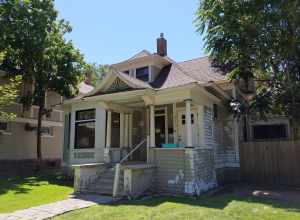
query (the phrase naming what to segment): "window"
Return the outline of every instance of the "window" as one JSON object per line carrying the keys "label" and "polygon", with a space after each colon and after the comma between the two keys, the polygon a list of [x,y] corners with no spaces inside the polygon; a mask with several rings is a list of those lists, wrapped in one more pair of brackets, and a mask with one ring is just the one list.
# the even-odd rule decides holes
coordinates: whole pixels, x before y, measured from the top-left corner
{"label": "window", "polygon": [[218,105],[217,104],[213,104],[213,115],[214,119],[217,119],[218,117]]}
{"label": "window", "polygon": [[122,72],[126,73],[125,74],[129,75],[130,71],[128,70]]}
{"label": "window", "polygon": [[288,137],[287,126],[284,124],[273,124],[269,125],[254,125],[252,126],[253,130],[253,139],[259,140],[272,139],[281,139],[286,138]]}
{"label": "window", "polygon": [[146,67],[144,67],[136,69],[136,78],[141,80],[144,81],[148,82],[149,80],[149,70],[148,66]]}
{"label": "window", "polygon": [[75,127],[75,147],[73,148],[77,149],[94,148],[95,146],[95,109],[88,109],[90,110],[86,110],[78,111],[76,112]]}
{"label": "window", "polygon": [[[183,113],[182,118],[182,125],[184,125],[186,121],[186,119],[185,121],[186,117]],[[195,114],[191,113],[191,124],[194,124],[194,115]]]}
{"label": "window", "polygon": [[8,123],[6,122],[0,122],[0,131],[7,131],[8,129]]}

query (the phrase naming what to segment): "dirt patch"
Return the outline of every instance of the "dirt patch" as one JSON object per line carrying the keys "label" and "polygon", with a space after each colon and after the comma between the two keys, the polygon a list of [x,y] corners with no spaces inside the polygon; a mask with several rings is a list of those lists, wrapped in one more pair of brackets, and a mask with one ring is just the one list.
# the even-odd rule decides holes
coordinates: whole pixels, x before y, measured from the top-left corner
{"label": "dirt patch", "polygon": [[295,202],[300,203],[300,188],[277,187],[261,186],[253,185],[241,184],[239,185],[231,186],[227,189],[222,192],[232,192],[237,195],[239,196],[246,197],[251,196],[255,198],[269,199],[274,200],[282,201]]}

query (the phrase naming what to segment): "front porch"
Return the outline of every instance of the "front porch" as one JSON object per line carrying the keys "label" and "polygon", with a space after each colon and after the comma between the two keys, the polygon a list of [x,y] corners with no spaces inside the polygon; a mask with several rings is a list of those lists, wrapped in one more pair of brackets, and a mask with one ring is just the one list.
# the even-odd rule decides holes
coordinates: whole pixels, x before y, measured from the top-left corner
{"label": "front porch", "polygon": [[[161,105],[133,105],[127,106],[126,111],[122,111],[122,108],[111,108],[107,110],[106,129],[106,141],[104,155],[105,163],[117,163],[137,145],[144,141],[144,144],[137,149],[132,154],[127,161],[133,161],[150,162],[150,151],[157,149],[168,149],[169,151],[187,148],[205,147],[204,138],[204,114],[209,113],[209,116],[213,116],[211,112],[203,106],[195,104],[190,98],[181,102]],[[206,122],[212,124],[212,118]],[[212,125],[208,125],[212,129]]]}
{"label": "front porch", "polygon": [[[214,167],[213,116],[213,104],[205,96],[200,100],[193,96],[191,91],[186,88],[175,96],[174,91],[169,94],[155,94],[149,95],[144,91],[132,91],[98,96],[99,100],[93,100],[97,107],[103,109],[102,116],[102,125],[104,142],[103,155],[97,163],[75,166],[75,183],[79,192],[90,191],[96,191],[100,193],[109,193],[115,195],[137,195],[149,190],[157,192],[162,190],[167,193],[184,194],[197,194],[216,186],[216,177]],[[95,133],[98,134],[97,127],[100,123],[96,120]],[[100,139],[95,136],[96,141]]]}

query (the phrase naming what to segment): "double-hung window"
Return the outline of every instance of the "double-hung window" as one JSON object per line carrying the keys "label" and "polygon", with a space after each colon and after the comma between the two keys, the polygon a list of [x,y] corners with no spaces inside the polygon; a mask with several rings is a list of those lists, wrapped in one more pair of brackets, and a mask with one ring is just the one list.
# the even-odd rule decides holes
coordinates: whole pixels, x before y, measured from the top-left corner
{"label": "double-hung window", "polygon": [[75,149],[81,149],[94,148],[95,146],[95,109],[90,109],[86,110],[76,111],[75,128]]}

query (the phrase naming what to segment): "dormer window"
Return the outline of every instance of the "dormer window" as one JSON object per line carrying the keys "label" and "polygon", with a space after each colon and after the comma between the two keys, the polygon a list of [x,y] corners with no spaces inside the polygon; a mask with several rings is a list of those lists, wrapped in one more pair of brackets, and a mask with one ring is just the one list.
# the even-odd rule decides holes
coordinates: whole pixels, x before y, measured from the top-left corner
{"label": "dormer window", "polygon": [[149,68],[147,65],[146,67],[138,68],[136,70],[136,78],[146,82],[150,81],[149,80]]}

